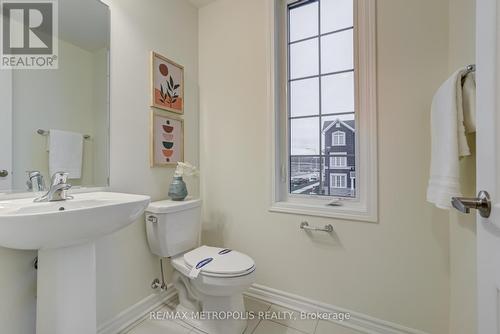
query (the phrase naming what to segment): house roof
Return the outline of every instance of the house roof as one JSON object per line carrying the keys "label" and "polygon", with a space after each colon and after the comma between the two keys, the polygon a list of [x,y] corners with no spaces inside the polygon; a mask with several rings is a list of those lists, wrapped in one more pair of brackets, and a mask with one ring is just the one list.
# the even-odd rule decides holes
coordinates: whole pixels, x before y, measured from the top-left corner
{"label": "house roof", "polygon": [[352,131],[355,132],[355,121],[353,120],[343,121],[339,119],[337,119],[333,121],[328,121],[324,123],[322,132],[324,133],[327,131],[336,124],[340,122],[343,125]]}

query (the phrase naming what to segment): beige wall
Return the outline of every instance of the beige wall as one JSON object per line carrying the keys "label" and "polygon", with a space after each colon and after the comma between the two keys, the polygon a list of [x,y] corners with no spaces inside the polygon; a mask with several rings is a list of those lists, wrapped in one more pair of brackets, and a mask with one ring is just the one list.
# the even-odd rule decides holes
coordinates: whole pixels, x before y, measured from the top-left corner
{"label": "beige wall", "polygon": [[379,196],[379,222],[375,224],[307,217],[313,225],[333,224],[336,232],[333,237],[319,234],[309,237],[297,228],[303,216],[269,213],[270,158],[268,152],[271,139],[268,129],[269,115],[266,82],[268,74],[266,60],[268,54],[266,42],[270,32],[267,22],[267,0],[219,0],[200,10],[199,36],[200,46],[200,92],[202,183],[204,206],[204,238],[206,243],[233,247],[251,255],[257,262],[257,283],[325,302],[432,333],[440,334],[449,332],[449,247],[447,214],[437,210],[425,202],[429,163],[429,113],[432,96],[448,73],[448,0],[423,0],[419,1],[379,0],[377,14],[378,28]]}
{"label": "beige wall", "polygon": [[[450,240],[450,334],[466,334],[475,333],[477,329],[476,310],[476,223],[474,214],[464,215],[452,210],[450,214],[450,224],[449,228]],[[475,63],[475,0],[450,0],[449,51],[449,69],[450,73],[463,66]],[[461,174],[462,190],[464,195],[473,197],[476,193],[475,176],[475,155],[461,159]],[[475,134],[468,137],[471,148],[475,152]]]}
{"label": "beige wall", "polygon": [[[107,170],[95,170],[95,163],[102,164],[106,163],[106,152],[100,152],[99,148],[106,144],[106,121],[103,129],[95,120],[94,114],[101,113],[100,117],[106,117],[108,113],[105,107],[106,100],[99,99],[99,92],[94,91],[93,87],[107,85],[105,75],[95,71],[101,63],[106,62],[106,54],[101,51],[92,52],[81,48],[65,41],[59,40],[59,69],[55,71],[22,70],[13,72],[13,169],[13,189],[21,192],[26,191],[26,170],[38,170],[42,172],[48,185],[50,178],[49,171],[47,145],[47,137],[43,137],[36,133],[37,129],[58,129],[72,131],[91,135],[93,139],[84,141],[84,145],[82,169],[82,178],[77,180],[71,180],[71,185],[102,186],[106,185]],[[101,101],[103,105],[96,103]]]}
{"label": "beige wall", "polygon": [[[155,200],[166,199],[174,168],[160,168],[150,169],[149,164],[149,143],[150,67],[150,51],[154,50],[185,66],[185,159],[199,166],[198,85],[198,10],[186,0],[151,0],[138,2],[134,0],[108,0],[111,15],[111,190],[149,195]],[[158,258],[150,253],[146,238],[144,221],[142,219],[126,229],[97,242],[97,277],[98,323],[101,324],[152,293],[150,286],[152,279],[159,276],[159,268]],[[198,180],[186,179],[191,194],[197,196],[199,192]]]}
{"label": "beige wall", "polygon": [[[311,238],[298,230],[302,216],[268,213],[270,175],[268,111],[266,102],[267,0],[220,0],[200,10],[199,30],[197,10],[184,0],[148,0],[147,5],[131,0],[108,0],[111,10],[111,100],[111,184],[112,190],[148,194],[155,199],[165,198],[173,169],[150,169],[148,160],[149,50],[155,50],[184,65],[186,69],[186,160],[198,165],[199,145],[201,129],[204,214],[204,238],[207,243],[234,247],[254,257],[258,266],[258,283],[336,305],[432,333],[473,333],[471,282],[474,257],[473,232],[469,218],[459,220],[454,213],[449,227],[447,215],[424,202],[429,160],[429,111],[432,95],[451,69],[474,60],[473,54],[467,53],[472,42],[469,35],[470,23],[462,27],[459,18],[449,19],[450,41],[448,45],[448,15],[464,15],[471,4],[465,0],[435,1],[378,0],[379,198],[380,223],[374,224],[307,217],[311,224],[333,223],[336,231],[333,239],[319,234]],[[126,229],[97,242],[98,323],[102,323],[150,294],[149,282],[158,275],[158,259],[150,254],[144,231],[144,224],[141,220]],[[31,263],[34,253],[0,249],[0,300],[0,322],[12,334],[34,333],[35,280]],[[200,105],[202,126],[199,130],[198,99],[198,32],[200,53]],[[199,194],[198,180],[187,180],[192,194]],[[473,172],[467,161],[466,176]],[[465,187],[473,192],[474,184]]]}
{"label": "beige wall", "polygon": [[93,60],[94,64],[93,69],[93,120],[94,128],[93,143],[101,143],[97,145],[94,144],[94,150],[93,167],[96,172],[94,175],[94,184],[99,185],[108,184],[109,170],[109,105],[110,101],[109,96],[109,70],[108,66],[109,60],[109,50],[105,49],[97,50],[93,55]]}

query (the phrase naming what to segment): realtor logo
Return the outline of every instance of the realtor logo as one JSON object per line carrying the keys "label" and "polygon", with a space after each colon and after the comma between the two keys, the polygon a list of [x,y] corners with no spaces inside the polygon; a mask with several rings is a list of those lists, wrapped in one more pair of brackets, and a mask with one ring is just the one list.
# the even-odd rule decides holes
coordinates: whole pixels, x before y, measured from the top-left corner
{"label": "realtor logo", "polygon": [[0,68],[5,69],[57,69],[58,65],[58,59],[57,54],[58,48],[57,27],[57,2],[53,0],[46,0],[42,1],[36,0],[27,1],[17,0],[4,0],[0,2],[1,12],[1,55]]}

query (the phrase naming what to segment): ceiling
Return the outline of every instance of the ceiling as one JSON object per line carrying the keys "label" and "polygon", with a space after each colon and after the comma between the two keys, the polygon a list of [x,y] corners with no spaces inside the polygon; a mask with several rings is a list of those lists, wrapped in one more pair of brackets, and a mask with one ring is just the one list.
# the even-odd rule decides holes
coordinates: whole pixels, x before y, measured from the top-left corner
{"label": "ceiling", "polygon": [[109,11],[108,7],[98,0],[65,0],[63,1],[58,1],[59,17],[59,38],[79,47],[91,52],[99,49],[109,47]]}
{"label": "ceiling", "polygon": [[215,1],[216,0],[189,0],[191,3],[197,7],[202,7],[206,5]]}
{"label": "ceiling", "polygon": [[[66,0],[58,2],[59,6],[59,37],[64,40],[91,52],[102,48],[109,47],[109,12],[108,7],[99,0]],[[190,3],[199,8],[207,5],[217,0],[188,0]]]}

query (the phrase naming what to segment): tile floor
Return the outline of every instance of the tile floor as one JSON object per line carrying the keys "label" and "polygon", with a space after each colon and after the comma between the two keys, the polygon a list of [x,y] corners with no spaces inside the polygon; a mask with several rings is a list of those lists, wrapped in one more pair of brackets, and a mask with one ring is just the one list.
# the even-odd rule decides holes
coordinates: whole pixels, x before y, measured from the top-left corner
{"label": "tile floor", "polygon": [[[248,326],[243,334],[362,334],[359,332],[327,321],[319,320],[294,320],[290,319],[286,320],[264,320],[254,319],[248,321]],[[125,331],[124,333],[131,334],[204,334],[196,329],[181,321],[175,320],[149,320],[149,319],[138,323],[132,328]],[[259,312],[264,311],[289,312],[295,312],[290,310],[277,305],[273,305],[251,298],[245,297],[245,303],[247,311]],[[175,307],[175,302],[165,306],[159,311],[172,311]]]}

